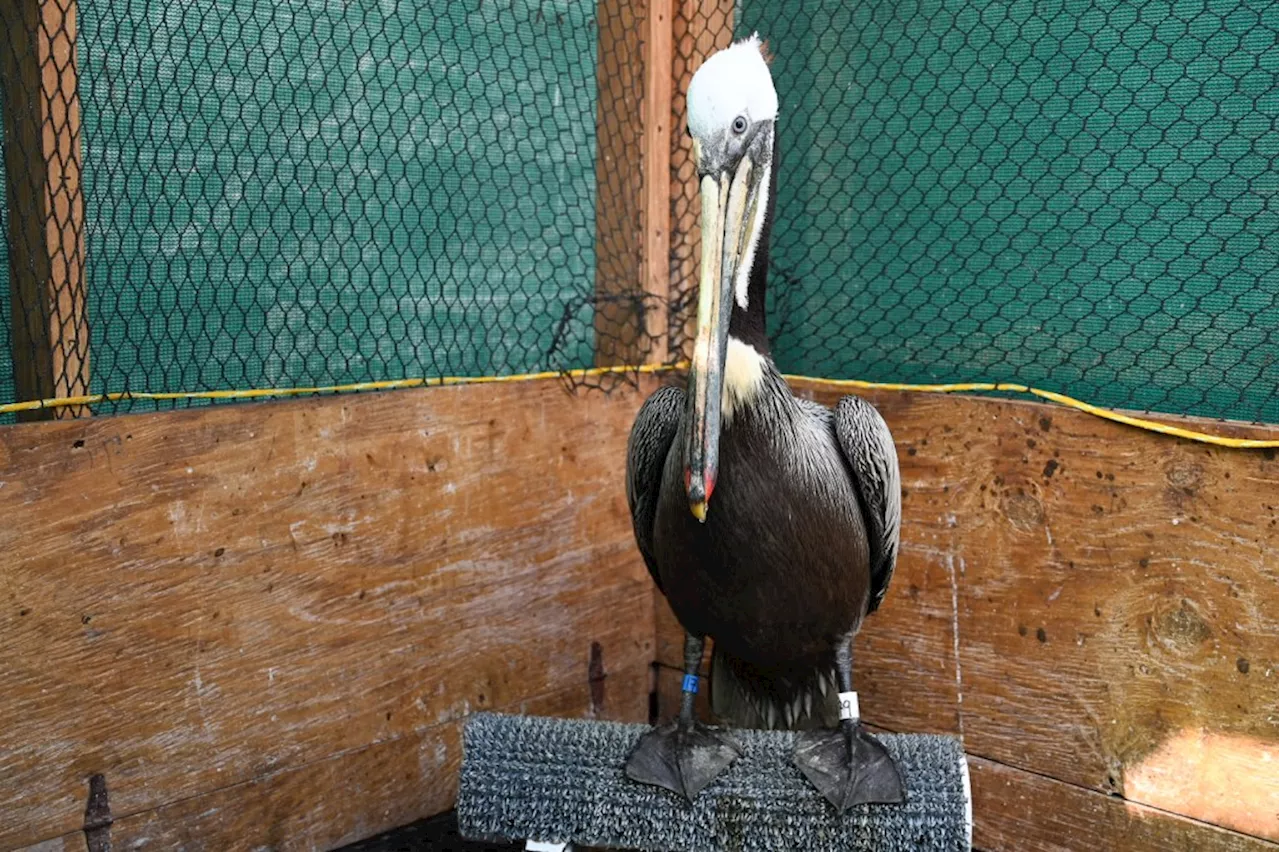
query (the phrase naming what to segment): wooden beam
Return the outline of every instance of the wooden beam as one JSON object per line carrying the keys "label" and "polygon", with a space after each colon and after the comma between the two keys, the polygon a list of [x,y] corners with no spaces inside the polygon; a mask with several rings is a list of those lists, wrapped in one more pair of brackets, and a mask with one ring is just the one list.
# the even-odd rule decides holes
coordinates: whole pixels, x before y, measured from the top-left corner
{"label": "wooden beam", "polygon": [[596,163],[596,264],[594,320],[596,363],[600,365],[636,364],[649,358],[649,343],[645,340],[646,322],[644,252],[645,248],[644,133],[643,122],[636,119],[644,117],[646,5],[598,0]]}
{"label": "wooden beam", "polygon": [[644,112],[645,139],[644,144],[644,288],[646,297],[645,336],[650,345],[644,363],[664,363],[668,358],[670,285],[669,266],[670,234],[670,139],[672,132],[672,0],[647,0]]}
{"label": "wooden beam", "polygon": [[673,40],[674,46],[671,56],[671,73],[674,81],[668,139],[670,148],[669,177],[670,240],[668,268],[670,302],[673,310],[670,319],[670,348],[674,360],[690,358],[695,331],[700,247],[698,184],[692,153],[692,141],[686,131],[687,121],[686,93],[693,74],[707,57],[731,44],[734,30],[734,0],[674,0]]}
{"label": "wooden beam", "polygon": [[[76,0],[16,0],[0,5],[0,20],[7,35],[0,46],[5,84],[5,161],[9,226],[9,264],[13,361],[16,392],[19,400],[77,396],[88,392],[89,342],[85,292],[84,200],[81,179],[81,121],[76,52],[77,20]],[[87,407],[65,407],[19,414],[20,419],[64,418],[89,414]]]}
{"label": "wooden beam", "polygon": [[[855,644],[855,678],[867,720],[888,730],[962,733],[969,753],[1137,808],[1169,812],[1234,832],[1275,840],[1277,740],[1277,468],[1275,451],[1227,450],[1158,435],[1057,406],[966,397],[881,392],[864,394],[880,408],[895,435],[903,472],[904,510],[902,555],[887,601],[865,624]],[[678,668],[680,631],[664,605],[656,610],[658,660]],[[830,405],[840,394],[818,383],[797,389]],[[1234,425],[1227,428],[1243,437],[1274,437],[1272,428]],[[1127,845],[1127,833],[1092,847],[1154,849],[1160,845]],[[1222,424],[1183,421],[1194,428],[1224,431]]]}
{"label": "wooden beam", "polygon": [[[670,286],[667,263],[670,242],[669,203],[672,0],[649,0],[641,5],[601,1],[598,6],[599,35],[598,68],[596,255],[596,362],[603,365],[662,363],[668,358],[668,309]],[[639,116],[635,104],[641,98]]]}
{"label": "wooden beam", "polygon": [[[473,710],[506,706],[649,665],[653,657],[652,584],[635,548],[618,466],[641,391],[569,398],[556,381],[434,389],[13,426],[0,429],[0,633],[5,637],[5,663],[0,668],[0,808],[0,849],[76,832],[84,820],[87,777],[104,773],[114,815],[148,812],[460,718]],[[372,791],[363,806],[371,824],[382,806]]]}

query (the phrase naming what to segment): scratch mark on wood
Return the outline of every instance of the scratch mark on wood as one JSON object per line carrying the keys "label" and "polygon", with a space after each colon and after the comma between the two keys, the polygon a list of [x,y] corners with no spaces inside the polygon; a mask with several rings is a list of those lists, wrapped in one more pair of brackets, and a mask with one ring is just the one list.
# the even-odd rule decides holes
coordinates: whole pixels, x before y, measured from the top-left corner
{"label": "scratch mark on wood", "polygon": [[[959,586],[953,554],[947,553],[946,560],[951,589],[951,621],[952,645],[954,657],[956,693],[956,717],[959,734],[962,741],[964,736],[963,699],[963,682],[961,666],[959,622]],[[960,558],[962,573],[964,565],[963,557]]]}

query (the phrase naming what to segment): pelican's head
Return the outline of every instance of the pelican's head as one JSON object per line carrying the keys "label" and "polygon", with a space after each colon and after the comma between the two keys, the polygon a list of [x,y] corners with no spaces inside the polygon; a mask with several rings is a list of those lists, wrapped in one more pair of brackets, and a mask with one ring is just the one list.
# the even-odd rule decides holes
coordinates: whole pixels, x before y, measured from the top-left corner
{"label": "pelican's head", "polygon": [[725,363],[730,319],[735,304],[747,311],[751,271],[768,207],[778,100],[758,36],[753,35],[711,56],[693,76],[687,94],[688,125],[699,178],[701,202],[701,261],[697,329],[690,370],[689,392],[692,408],[686,442],[686,486],[693,515],[704,521],[717,473]]}

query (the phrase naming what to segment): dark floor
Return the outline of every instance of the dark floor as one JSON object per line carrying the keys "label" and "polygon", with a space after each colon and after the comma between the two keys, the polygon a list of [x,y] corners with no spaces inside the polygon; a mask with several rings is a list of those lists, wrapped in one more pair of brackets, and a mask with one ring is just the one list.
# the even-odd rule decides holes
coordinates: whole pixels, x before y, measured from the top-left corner
{"label": "dark floor", "polygon": [[523,852],[523,843],[505,845],[468,841],[459,837],[454,813],[450,812],[344,847],[335,852],[426,852],[430,850],[441,850],[445,852]]}

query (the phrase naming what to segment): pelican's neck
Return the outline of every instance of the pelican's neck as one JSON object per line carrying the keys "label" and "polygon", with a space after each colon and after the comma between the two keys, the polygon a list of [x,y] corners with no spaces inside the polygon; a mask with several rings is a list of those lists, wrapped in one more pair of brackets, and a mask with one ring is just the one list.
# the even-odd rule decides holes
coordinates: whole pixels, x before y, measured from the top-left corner
{"label": "pelican's neck", "polygon": [[769,373],[774,372],[767,333],[765,304],[766,298],[770,240],[774,217],[778,164],[778,142],[775,134],[771,163],[767,201],[749,273],[746,308],[735,302],[730,319],[729,340],[726,355],[722,404],[722,415],[726,426],[730,425],[734,412],[754,403],[766,386]]}
{"label": "pelican's neck", "polygon": [[769,167],[770,171],[765,210],[758,227],[759,233],[752,241],[755,247],[747,285],[747,303],[745,308],[736,299],[731,313],[729,333],[732,338],[755,349],[758,354],[768,357],[770,350],[767,331],[765,309],[771,233],[774,219],[778,169],[778,141],[775,133]]}

